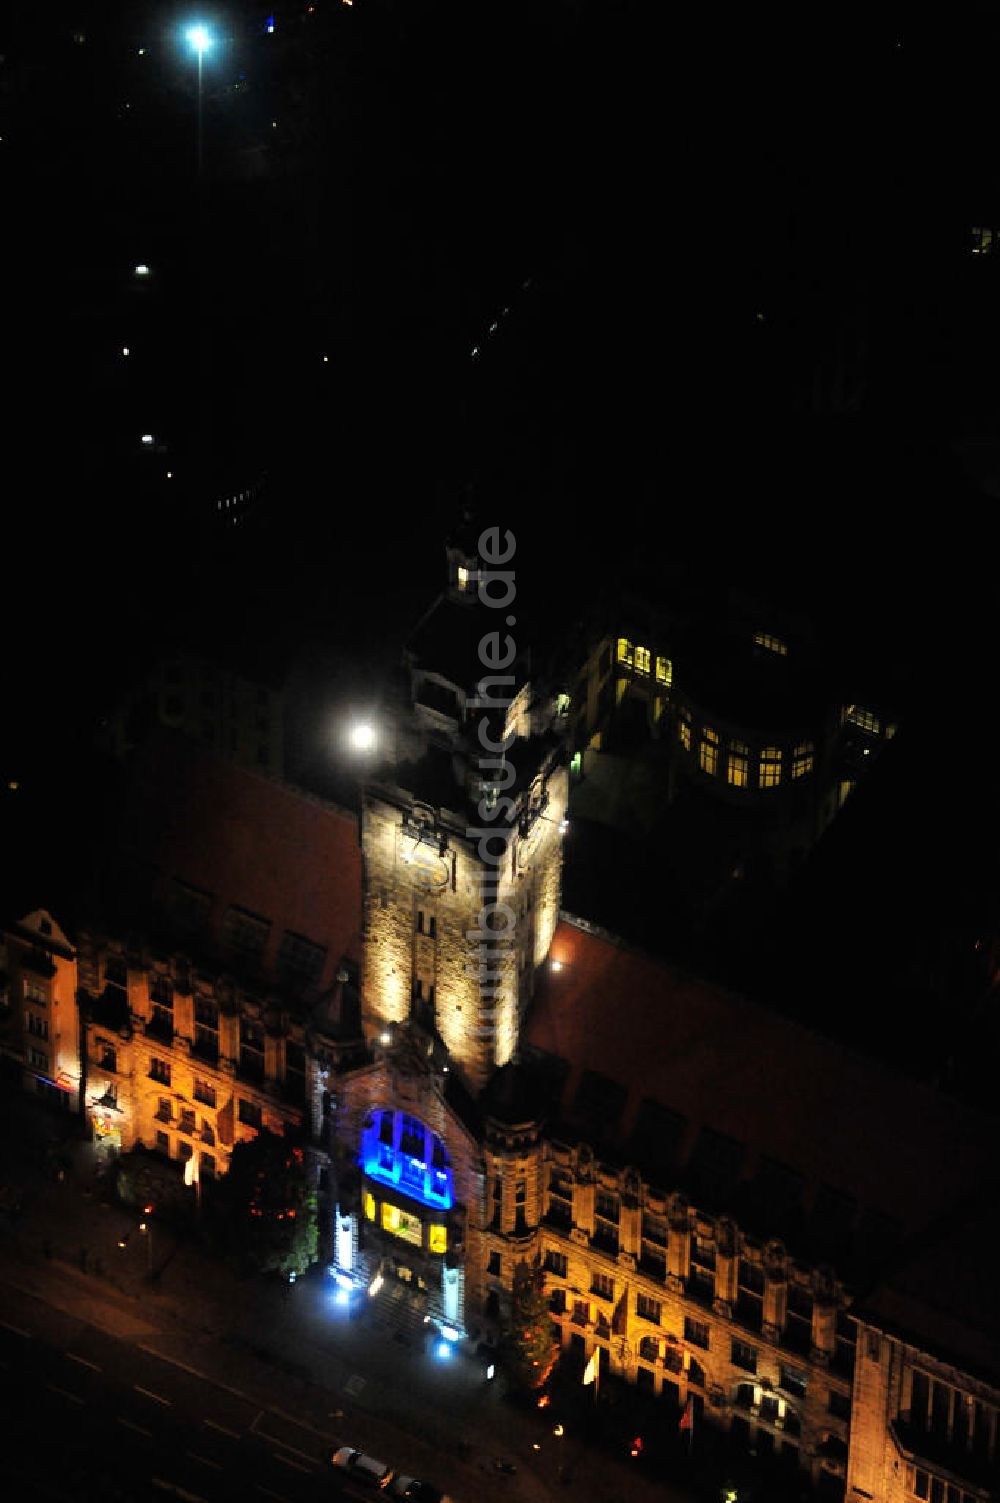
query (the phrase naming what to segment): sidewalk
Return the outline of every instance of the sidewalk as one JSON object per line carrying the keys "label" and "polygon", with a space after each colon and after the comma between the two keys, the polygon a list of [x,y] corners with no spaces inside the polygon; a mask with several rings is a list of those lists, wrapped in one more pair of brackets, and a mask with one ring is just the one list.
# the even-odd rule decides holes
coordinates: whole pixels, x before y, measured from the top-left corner
{"label": "sidewalk", "polygon": [[[457,1346],[439,1355],[437,1341],[416,1331],[390,1299],[356,1300],[349,1309],[337,1303],[335,1282],[319,1269],[290,1287],[257,1279],[240,1282],[195,1244],[154,1223],[152,1256],[157,1278],[148,1278],[148,1241],[137,1229],[139,1216],[98,1197],[90,1144],[71,1148],[73,1168],[62,1183],[29,1178],[38,1192],[15,1226],[0,1238],[0,1262],[5,1280],[126,1340],[138,1341],[160,1355],[311,1427],[331,1444],[350,1442],[447,1486],[464,1503],[545,1503],[570,1496],[591,1503],[686,1503],[689,1493],[649,1481],[606,1453],[585,1448],[585,1436],[555,1438],[544,1414],[522,1411],[503,1398],[497,1383],[487,1381],[484,1362]],[[507,1476],[482,1470],[498,1456],[516,1465],[516,1474]],[[566,1463],[573,1479],[571,1495],[557,1474]],[[127,1247],[117,1246],[127,1230]]]}

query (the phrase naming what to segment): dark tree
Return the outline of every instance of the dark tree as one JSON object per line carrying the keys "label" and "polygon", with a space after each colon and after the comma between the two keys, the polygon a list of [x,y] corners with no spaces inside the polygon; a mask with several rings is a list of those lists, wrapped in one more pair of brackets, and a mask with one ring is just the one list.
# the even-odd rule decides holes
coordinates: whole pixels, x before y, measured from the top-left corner
{"label": "dark tree", "polygon": [[303,1151],[270,1132],[262,1131],[252,1140],[237,1144],[233,1151],[229,1172],[219,1185],[212,1216],[213,1240],[236,1262],[255,1271],[265,1273],[302,1274],[318,1256],[317,1196],[305,1170]]}
{"label": "dark tree", "polygon": [[525,1390],[535,1390],[545,1382],[557,1358],[558,1348],[553,1332],[543,1269],[536,1265],[520,1267],[515,1277],[511,1315],[505,1342],[509,1372],[514,1384]]}

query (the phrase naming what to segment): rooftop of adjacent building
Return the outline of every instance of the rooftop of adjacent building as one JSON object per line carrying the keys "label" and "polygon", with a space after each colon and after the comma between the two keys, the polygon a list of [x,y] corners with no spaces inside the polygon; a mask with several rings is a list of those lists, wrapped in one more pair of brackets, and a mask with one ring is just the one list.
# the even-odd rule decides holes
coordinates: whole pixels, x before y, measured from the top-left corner
{"label": "rooftop of adjacent building", "polygon": [[[300,944],[316,964],[310,987],[318,992],[333,985],[343,960],[357,961],[360,952],[361,858],[356,818],[352,814],[211,754],[181,735],[161,731],[131,755],[110,803],[98,879],[79,899],[79,911],[110,931],[116,919],[135,930],[183,942],[191,957],[224,961],[227,969],[255,980],[278,972],[290,945]],[[226,945],[225,918],[234,910],[267,926],[259,958]],[[192,924],[190,915],[201,903],[203,922]],[[185,925],[179,913],[193,893]]]}
{"label": "rooftop of adjacent building", "polygon": [[992,1127],[977,1113],[785,1018],[627,947],[613,937],[565,919],[559,926],[522,1035],[525,1063],[548,1081],[550,1132],[566,1141],[585,1140],[613,1162],[637,1164],[664,1191],[681,1186],[704,1210],[729,1210],[749,1232],[782,1237],[803,1256],[825,1256],[859,1279],[875,1263],[991,1171]]}

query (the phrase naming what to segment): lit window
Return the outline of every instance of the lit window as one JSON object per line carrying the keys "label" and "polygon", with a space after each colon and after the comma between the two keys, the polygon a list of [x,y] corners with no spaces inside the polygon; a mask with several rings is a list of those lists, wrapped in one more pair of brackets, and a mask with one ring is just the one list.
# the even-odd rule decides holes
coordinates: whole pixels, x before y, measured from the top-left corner
{"label": "lit window", "polygon": [[468,589],[470,576],[469,570],[463,566],[459,566],[457,571],[458,585],[460,590],[464,591]]}
{"label": "lit window", "polygon": [[619,638],[617,645],[617,661],[622,664],[631,666],[633,662],[633,646],[626,638]]}
{"label": "lit window", "polygon": [[635,651],[635,668],[637,672],[648,675],[650,671],[651,656],[650,651],[647,647],[640,646],[636,646]]}
{"label": "lit window", "polygon": [[760,752],[758,776],[758,781],[761,788],[777,787],[781,779],[782,752],[780,748],[773,746],[765,746]]}
{"label": "lit window", "polygon": [[422,1243],[422,1225],[418,1218],[388,1203],[382,1203],[382,1227],[393,1235],[418,1246]]}
{"label": "lit window", "polygon": [[730,785],[742,788],[748,786],[749,776],[749,749],[747,744],[739,741],[729,742],[727,758],[727,780]]}
{"label": "lit window", "polygon": [[1000,237],[992,227],[973,227],[971,231],[972,242],[971,249],[972,254],[979,255],[988,255],[993,254],[996,248],[1000,243]]}
{"label": "lit window", "polygon": [[685,709],[681,708],[678,713],[678,737],[685,751],[690,752],[692,743],[691,713]]}
{"label": "lit window", "polygon": [[447,1249],[447,1233],[445,1225],[431,1224],[428,1230],[428,1248],[431,1253],[444,1254]]}
{"label": "lit window", "polygon": [[838,808],[842,807],[848,797],[855,787],[854,781],[850,779],[842,779],[839,785],[838,792]]}
{"label": "lit window", "polygon": [[713,776],[717,774],[719,755],[719,733],[706,725],[702,730],[699,752],[699,763],[701,770]]}
{"label": "lit window", "polygon": [[792,773],[793,780],[802,778],[812,771],[814,760],[814,746],[812,742],[804,742],[796,745],[793,750]]}
{"label": "lit window", "polygon": [[374,1222],[376,1219],[376,1202],[374,1196],[369,1192],[365,1192],[364,1205],[366,1219]]}
{"label": "lit window", "polygon": [[870,733],[876,735],[880,733],[880,722],[878,716],[867,708],[857,705],[849,705],[844,708],[842,720]]}
{"label": "lit window", "polygon": [[788,646],[783,640],[770,633],[756,632],[753,639],[755,646],[780,656],[786,656],[788,652]]}
{"label": "lit window", "polygon": [[672,664],[670,660],[662,656],[657,656],[656,661],[656,682],[669,686],[672,682]]}

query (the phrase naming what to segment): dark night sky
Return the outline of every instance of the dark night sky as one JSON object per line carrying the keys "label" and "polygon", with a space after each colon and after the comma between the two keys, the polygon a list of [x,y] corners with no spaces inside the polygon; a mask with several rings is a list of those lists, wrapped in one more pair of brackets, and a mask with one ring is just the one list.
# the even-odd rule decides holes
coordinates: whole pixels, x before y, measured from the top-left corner
{"label": "dark night sky", "polygon": [[[835,573],[881,532],[940,553],[923,505],[929,475],[960,491],[946,444],[957,432],[996,430],[988,293],[969,312],[949,280],[949,256],[998,200],[987,127],[997,23],[985,6],[965,5],[929,27],[901,6],[666,14],[644,3],[456,4],[373,0],[275,8],[276,34],[264,34],[265,5],[207,7],[223,40],[205,62],[205,180],[195,181],[195,64],[176,39],[186,6],[20,1],[4,7],[0,99],[9,220],[7,555],[27,608],[14,613],[20,734],[31,744],[86,721],[129,671],[175,633],[294,640],[317,633],[341,654],[388,649],[439,584],[440,542],[468,481],[524,538],[518,567],[571,610],[635,544],[702,553],[727,535],[737,550],[774,550],[757,520],[764,495],[793,560]],[[269,506],[255,535],[223,545],[204,528],[217,498],[265,473]],[[823,496],[827,453],[848,429],[860,483]],[[952,540],[966,528],[982,556],[993,507],[948,513]],[[167,457],[140,452],[142,431],[165,437]],[[130,272],[139,260],[155,268],[144,286]]]}

